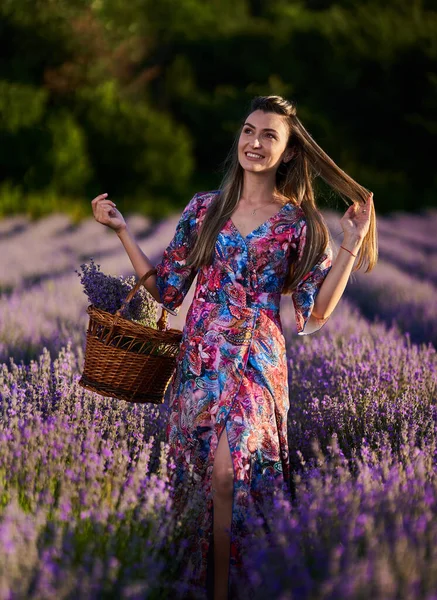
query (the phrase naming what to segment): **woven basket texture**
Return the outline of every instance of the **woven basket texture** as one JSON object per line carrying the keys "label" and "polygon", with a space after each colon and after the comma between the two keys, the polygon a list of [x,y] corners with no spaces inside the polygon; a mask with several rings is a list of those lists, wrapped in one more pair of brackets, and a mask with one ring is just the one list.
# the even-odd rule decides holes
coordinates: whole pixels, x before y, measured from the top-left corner
{"label": "woven basket texture", "polygon": [[[85,388],[105,396],[112,397],[130,402],[143,403],[149,402],[159,404],[163,402],[166,391],[176,366],[176,358],[179,351],[182,333],[179,329],[167,329],[168,313],[163,307],[157,330],[126,319],[120,316],[123,307],[113,314],[90,305],[87,309],[89,321],[86,337],[85,357],[83,371],[79,384]],[[138,289],[149,275],[157,271],[153,269],[144,275],[136,284],[129,294],[123,305],[130,301]]]}

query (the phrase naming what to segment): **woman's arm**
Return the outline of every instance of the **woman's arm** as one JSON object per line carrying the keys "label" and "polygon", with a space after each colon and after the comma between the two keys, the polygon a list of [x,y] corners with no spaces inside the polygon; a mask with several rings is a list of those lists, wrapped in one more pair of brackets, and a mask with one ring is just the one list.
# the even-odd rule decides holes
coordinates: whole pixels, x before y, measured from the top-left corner
{"label": "woman's arm", "polygon": [[[319,319],[324,319],[330,316],[338,303],[345,289],[355,261],[354,257],[344,249],[340,248],[339,252],[330,270],[322,284],[315,300],[314,307],[312,312],[313,316]],[[351,237],[345,235],[343,241],[342,245],[356,255],[362,242],[360,239]]]}
{"label": "woman's arm", "polygon": [[[140,278],[148,271],[154,268],[148,257],[142,251],[127,227],[126,222],[122,215],[116,207],[115,203],[108,198],[106,193],[99,195],[91,201],[94,217],[96,221],[114,230],[120,239],[124,247],[139,278]],[[156,275],[149,276],[144,285],[148,292],[160,303],[161,301],[159,291],[156,284]]]}
{"label": "woman's arm", "polygon": [[[116,232],[123,245],[136,272],[139,278],[151,269],[155,268],[139,246],[132,234],[126,226],[119,228]],[[150,275],[145,282],[144,286],[151,295],[160,303],[161,301],[160,295],[156,283],[156,275]]]}
{"label": "woman's arm", "polygon": [[322,319],[326,319],[334,310],[343,294],[353,267],[355,259],[351,252],[357,255],[370,224],[370,216],[373,209],[373,194],[370,195],[365,204],[359,206],[351,205],[346,212],[340,221],[344,234],[342,245],[335,260],[320,289],[316,297],[312,314],[315,318]]}

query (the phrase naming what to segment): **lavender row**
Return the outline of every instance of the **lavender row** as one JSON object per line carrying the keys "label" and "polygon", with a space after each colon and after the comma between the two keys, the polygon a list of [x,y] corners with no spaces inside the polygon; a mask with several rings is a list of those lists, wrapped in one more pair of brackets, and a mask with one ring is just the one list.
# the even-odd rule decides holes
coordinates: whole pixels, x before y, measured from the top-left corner
{"label": "lavender row", "polygon": [[[79,268],[79,260],[65,274],[52,274],[33,284],[20,285],[9,294],[0,296],[0,361],[6,361],[10,355],[18,361],[37,357],[42,347],[47,347],[52,353],[56,353],[71,340],[76,352],[84,348],[85,335],[88,318],[86,312],[87,300],[74,269]],[[164,247],[170,240],[174,231],[175,219],[167,219],[156,226],[152,233],[141,241],[141,246],[154,265],[160,258]],[[131,275],[134,270],[116,235],[110,232],[117,245],[116,250],[107,255],[102,256],[98,261],[104,273],[116,275]],[[184,308],[180,315],[171,318],[172,327],[182,328],[188,303],[194,292],[194,285],[186,301]],[[41,273],[43,266],[36,263],[35,273]]]}
{"label": "lavender row", "polygon": [[[428,255],[414,247],[411,253],[407,244],[402,249],[402,242],[393,238],[381,237],[381,256],[388,256],[389,263],[381,257],[374,270],[367,274],[362,271],[352,274],[345,291],[345,296],[358,306],[364,315],[371,320],[380,319],[390,326],[395,325],[403,331],[410,333],[412,340],[417,343],[425,343],[430,342],[437,346],[437,306],[435,302],[437,286],[432,283],[435,277],[434,271],[437,259],[437,254]],[[328,211],[325,216],[332,238],[335,256],[343,239],[338,215]]]}
{"label": "lavender row", "polygon": [[400,439],[402,461],[382,439],[378,451],[373,450],[365,440],[351,462],[345,458],[334,435],[328,451],[323,453],[314,443],[315,458],[313,465],[304,464],[304,473],[296,478],[296,500],[293,504],[279,492],[273,502],[265,504],[262,516],[252,515],[246,554],[246,566],[248,577],[245,587],[253,600],[295,598],[311,598],[318,600],[369,598],[376,600],[396,600],[400,598],[413,598],[419,600],[435,600],[437,585],[436,561],[437,557],[437,471],[435,467],[435,445],[418,449],[409,437]]}
{"label": "lavender row", "polygon": [[[435,393],[436,356],[435,349],[415,346],[397,332],[367,322],[345,303],[339,317],[327,321],[323,337],[294,338],[289,342],[290,394],[289,438],[294,477],[294,504],[277,494],[274,507],[265,506],[264,519],[275,513],[268,535],[258,517],[248,523],[253,530],[246,556],[249,578],[242,588],[256,598],[313,597],[317,599],[351,597],[361,589],[378,599],[412,596],[419,578],[422,586],[415,597],[431,599],[435,578],[432,562],[436,557],[426,549],[435,547],[437,496]],[[184,597],[184,515],[177,516],[182,525],[177,526],[171,507],[166,447],[161,445],[167,406],[130,405],[87,392],[77,385],[82,360],[68,346],[53,362],[47,351],[29,365],[3,364],[0,373],[2,416],[0,423],[0,477],[3,502],[0,508],[0,534],[6,553],[0,573],[2,590],[19,597],[57,597],[115,594],[119,597]],[[402,564],[412,564],[415,568],[405,574]],[[191,590],[192,597],[202,597],[200,591]]]}
{"label": "lavender row", "polygon": [[[73,269],[71,274],[59,275],[15,291],[7,296],[0,297],[0,360],[7,360],[8,356],[27,360],[38,355],[41,347],[46,346],[51,352],[58,352],[70,339],[77,351],[84,346],[84,338],[87,322],[86,308],[87,302]],[[414,278],[381,261],[371,274],[354,275],[345,292],[363,311],[370,318],[378,317],[390,324],[395,321],[404,331],[409,331],[414,341],[435,341],[436,329],[435,287]],[[166,243],[170,240],[174,230],[175,219],[169,219],[159,224],[151,235],[140,242],[144,251],[154,261],[158,260]],[[103,272],[116,274],[131,274],[132,268],[117,238],[120,248],[112,253],[99,259]],[[195,281],[178,316],[170,318],[173,327],[182,329],[186,312],[194,292]],[[335,315],[339,315],[340,310],[336,308]]]}
{"label": "lavender row", "polygon": [[[421,244],[417,244],[405,238],[403,234],[398,232],[390,225],[389,229],[385,224],[389,222],[383,218],[378,220],[378,228],[379,232],[378,239],[379,260],[390,264],[420,280],[428,281],[433,284],[437,284],[437,246],[431,250],[425,245]],[[337,219],[330,217],[331,228],[337,247],[340,245],[342,237]],[[423,231],[420,235],[419,229],[415,232],[420,236],[423,242],[425,238]],[[420,221],[425,230],[425,220]]]}
{"label": "lavender row", "polygon": [[[437,420],[436,393],[437,371],[437,352],[432,345],[420,347],[410,342],[409,336],[377,323],[371,324],[361,316],[357,309],[344,302],[338,307],[339,313],[323,326],[324,335],[292,337],[287,330],[290,407],[289,424],[290,458],[294,468],[299,469],[301,455],[309,461],[312,455],[311,442],[316,438],[325,452],[334,433],[344,455],[350,458],[365,440],[376,449],[381,439],[392,446],[393,452],[399,452],[401,440],[411,434],[417,446],[435,445],[434,424]],[[291,306],[284,309],[284,315],[291,314]]]}
{"label": "lavender row", "polygon": [[[32,223],[24,216],[0,220],[0,252],[4,260],[0,265],[0,288],[8,290],[60,274],[70,272],[84,259],[91,256],[100,257],[119,255],[125,256],[119,241],[113,232],[95,222],[92,217],[75,226],[69,217],[59,214],[55,214]],[[434,255],[424,251],[420,244],[411,243],[401,237],[413,231],[423,240],[430,236],[434,239],[436,213],[431,212],[423,216],[398,214],[392,217],[379,217],[378,222],[382,255],[402,267],[416,270],[421,277],[434,277],[436,268]],[[158,255],[169,240],[177,221],[178,215],[162,221],[158,226],[153,227],[149,219],[138,215],[132,215],[127,219],[131,229],[141,244],[145,243],[150,248],[151,242],[154,248],[153,253]],[[340,215],[331,211],[326,211],[325,215],[334,236],[337,240],[341,239]],[[393,237],[392,233],[396,233],[397,237]]]}
{"label": "lavender row", "polygon": [[[386,240],[387,242],[401,244],[407,249],[430,255],[437,253],[437,239],[435,233],[437,229],[437,210],[431,209],[421,214],[403,213],[395,213],[387,216],[377,215],[377,228],[379,240]],[[342,229],[339,222],[343,213],[332,211],[334,210],[325,210],[323,213],[334,239],[342,240]]]}
{"label": "lavender row", "polygon": [[[406,214],[398,214],[391,217],[377,217],[379,255],[382,260],[390,263],[416,277],[437,284],[437,245],[435,233],[437,229],[437,211],[431,211],[426,215],[421,216]],[[334,243],[338,248],[343,237],[341,226],[339,222],[341,215],[332,211],[326,211],[324,215],[332,235]]]}
{"label": "lavender row", "polygon": [[[3,234],[11,236],[3,239],[6,260],[3,265],[15,263],[13,269],[8,267],[0,278],[0,287],[10,286],[14,291],[0,298],[0,360],[5,360],[10,353],[17,359],[34,357],[43,345],[56,353],[70,338],[76,346],[80,345],[86,325],[85,302],[73,273],[79,264],[79,252],[93,251],[105,273],[132,274],[132,267],[117,237],[91,219],[71,231],[71,224],[59,215],[45,219],[39,224],[29,225],[21,234],[19,224],[11,225],[12,233],[6,229]],[[380,317],[389,323],[395,320],[406,332],[411,329],[412,339],[419,342],[435,339],[434,287],[381,262],[371,275],[360,275],[347,286],[347,293],[370,318]],[[420,250],[399,252],[384,239],[381,243],[382,251],[390,255],[390,260],[404,265],[411,272],[416,264],[415,275],[433,277],[432,257],[422,259]],[[152,261],[157,261],[164,247],[170,241],[177,220],[176,216],[159,223],[145,238],[139,237],[140,244]],[[327,212],[327,218],[336,241],[341,238],[338,216]],[[194,285],[180,314],[175,320],[174,326],[181,328]],[[135,227],[139,230],[144,222],[139,219]],[[47,242],[41,242],[44,231]]]}
{"label": "lavender row", "polygon": [[[318,452],[317,463],[296,478],[296,500],[293,504],[279,493],[271,504],[265,504],[262,513],[248,519],[249,536],[245,556],[247,580],[242,581],[240,599],[251,597],[255,599],[313,598],[317,600],[369,597],[379,600],[406,598],[434,600],[437,582],[435,569],[437,532],[436,518],[437,490],[434,447],[422,452],[407,440],[403,445],[404,461],[400,462],[382,442],[378,455],[363,443],[360,454],[354,459],[356,475],[352,475],[350,467],[333,439],[328,455]],[[111,510],[94,511],[90,517],[85,511],[69,510],[64,514],[47,495],[34,512],[20,504],[19,494],[14,491],[0,518],[0,536],[3,548],[0,581],[6,597],[46,598],[97,597],[142,598],[206,598],[199,590],[188,590],[179,572],[183,561],[183,535],[177,542],[171,536],[173,518],[166,477],[159,473],[156,477],[139,474],[146,461],[143,457],[131,467],[129,490],[133,508],[122,516]],[[105,490],[111,487],[106,478],[100,481]],[[56,450],[50,441],[49,451]]]}
{"label": "lavender row", "polygon": [[437,251],[434,253],[424,251],[414,245],[407,245],[400,239],[388,236],[381,236],[379,240],[379,256],[386,262],[388,262],[400,269],[406,271],[415,277],[428,281],[437,286]]}
{"label": "lavender row", "polygon": [[435,233],[437,229],[437,211],[431,209],[419,215],[407,213],[396,213],[387,217],[378,217],[378,229],[380,236],[397,238],[411,248],[417,248],[424,252],[437,253],[437,241]]}
{"label": "lavender row", "polygon": [[429,282],[421,281],[414,277],[390,264],[380,261],[374,270],[369,274],[360,273],[355,275],[347,285],[346,294],[360,309],[365,316],[371,319],[378,318],[390,325],[395,324],[403,331],[409,333],[413,342],[420,343],[426,343],[430,342],[437,346],[437,305],[435,301],[437,288]]}
{"label": "lavender row", "polygon": [[2,542],[2,558],[0,570],[2,597],[50,598],[89,597],[112,593],[117,597],[127,597],[128,592],[147,582],[151,589],[165,590],[167,573],[163,571],[172,565],[164,553],[172,551],[169,543],[171,519],[166,450],[160,443],[164,417],[158,407],[127,405],[86,393],[77,384],[77,361],[68,348],[52,363],[47,351],[27,367],[13,366],[2,371],[3,420],[0,429],[0,451],[1,497],[0,538]]}
{"label": "lavender row", "polygon": [[[105,256],[120,253],[121,244],[114,232],[100,225],[92,218],[84,220],[81,224],[75,226],[69,217],[61,214],[55,214],[32,223],[25,218],[11,218],[8,226],[8,219],[1,221],[0,234],[0,254],[2,258],[0,265],[0,291],[11,292],[15,287],[25,288],[33,283],[59,275],[73,272],[86,256]],[[140,239],[151,233],[151,221],[139,215],[132,215],[127,221],[132,232]]]}

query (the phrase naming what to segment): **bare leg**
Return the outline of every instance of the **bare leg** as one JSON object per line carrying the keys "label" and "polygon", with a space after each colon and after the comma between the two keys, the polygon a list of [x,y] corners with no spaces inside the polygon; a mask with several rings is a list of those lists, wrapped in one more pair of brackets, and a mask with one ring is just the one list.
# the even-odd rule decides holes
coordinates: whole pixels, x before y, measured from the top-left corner
{"label": "bare leg", "polygon": [[213,531],[214,537],[214,600],[228,600],[228,585],[230,550],[230,537],[229,532],[231,527],[232,515],[233,487],[233,465],[225,429],[221,434],[214,461],[212,480],[214,515]]}

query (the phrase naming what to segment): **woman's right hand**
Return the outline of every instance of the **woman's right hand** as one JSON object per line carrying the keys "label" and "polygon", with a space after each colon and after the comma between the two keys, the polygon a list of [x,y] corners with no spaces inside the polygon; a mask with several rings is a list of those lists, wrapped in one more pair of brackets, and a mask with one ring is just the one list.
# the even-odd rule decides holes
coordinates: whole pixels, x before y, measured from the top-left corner
{"label": "woman's right hand", "polygon": [[126,228],[126,221],[116,207],[115,203],[107,198],[108,194],[106,193],[96,197],[91,201],[94,217],[96,221],[111,228],[117,232],[118,232]]}

